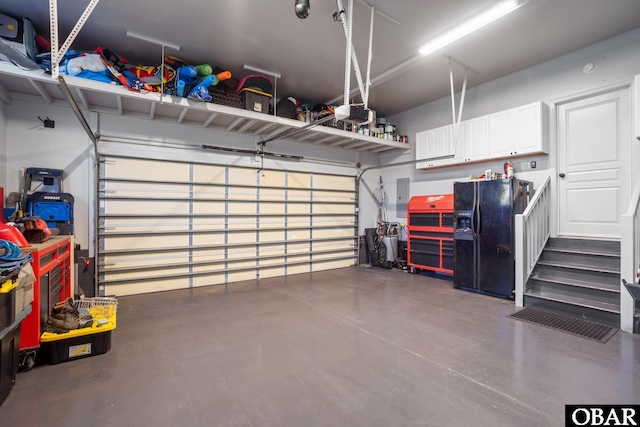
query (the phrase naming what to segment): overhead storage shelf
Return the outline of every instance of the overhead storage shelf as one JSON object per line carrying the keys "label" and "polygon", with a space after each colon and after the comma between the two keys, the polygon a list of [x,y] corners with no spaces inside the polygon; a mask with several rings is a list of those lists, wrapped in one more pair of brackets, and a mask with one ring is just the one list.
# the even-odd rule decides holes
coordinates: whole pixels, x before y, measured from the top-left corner
{"label": "overhead storage shelf", "polygon": [[[154,93],[141,93],[129,91],[125,87],[71,76],[64,76],[66,83],[71,89],[77,103],[82,109],[102,113],[207,128],[213,128],[225,131],[255,136],[265,140],[287,130],[303,128],[307,123],[299,121],[227,106]],[[69,105],[57,81],[53,79],[42,70],[24,71],[6,62],[0,62],[0,101],[10,104],[12,98],[34,99],[39,98],[39,102]],[[318,126],[296,135],[293,141],[377,153],[395,150],[409,150],[409,144],[376,138],[329,127]]]}

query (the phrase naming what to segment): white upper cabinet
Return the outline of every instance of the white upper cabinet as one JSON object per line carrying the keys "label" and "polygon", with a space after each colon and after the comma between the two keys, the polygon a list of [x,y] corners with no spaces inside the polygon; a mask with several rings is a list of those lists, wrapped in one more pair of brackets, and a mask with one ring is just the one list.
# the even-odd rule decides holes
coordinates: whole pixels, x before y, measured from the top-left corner
{"label": "white upper cabinet", "polygon": [[[421,132],[416,134],[416,160],[425,159],[415,165],[419,169],[460,164],[467,162],[476,162],[492,159],[501,159],[532,154],[548,153],[548,106],[541,101],[461,122],[456,138],[454,124]],[[434,158],[453,155],[453,158],[434,160]]]}
{"label": "white upper cabinet", "polygon": [[446,165],[452,163],[453,158],[440,158],[453,155],[452,136],[453,126],[445,126],[438,128],[416,133],[416,160],[425,160],[416,164],[419,169]]}
{"label": "white upper cabinet", "polygon": [[465,122],[465,132],[466,144],[468,148],[468,154],[467,161],[478,161],[488,159],[490,158],[489,129],[489,120],[488,116],[483,116]]}
{"label": "white upper cabinet", "polygon": [[548,153],[548,110],[547,105],[541,102],[539,102],[519,107],[513,109],[514,136],[513,155],[520,155],[532,153]]}
{"label": "white upper cabinet", "polygon": [[548,153],[548,110],[546,104],[539,102],[518,107],[489,115],[490,127],[491,158],[497,159],[536,153]]}
{"label": "white upper cabinet", "polygon": [[491,151],[491,158],[500,158],[514,155],[514,115],[513,110],[507,110],[489,115],[489,132]]}

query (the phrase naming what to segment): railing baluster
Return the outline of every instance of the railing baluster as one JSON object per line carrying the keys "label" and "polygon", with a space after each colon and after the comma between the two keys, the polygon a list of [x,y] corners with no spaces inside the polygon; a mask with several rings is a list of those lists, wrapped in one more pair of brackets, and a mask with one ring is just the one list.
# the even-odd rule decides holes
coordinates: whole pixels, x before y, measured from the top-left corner
{"label": "railing baluster", "polygon": [[523,213],[516,216],[515,226],[516,240],[516,305],[522,306],[526,283],[535,266],[535,264],[540,256],[550,234],[549,203],[549,187],[550,179],[548,176],[541,188],[536,192]]}

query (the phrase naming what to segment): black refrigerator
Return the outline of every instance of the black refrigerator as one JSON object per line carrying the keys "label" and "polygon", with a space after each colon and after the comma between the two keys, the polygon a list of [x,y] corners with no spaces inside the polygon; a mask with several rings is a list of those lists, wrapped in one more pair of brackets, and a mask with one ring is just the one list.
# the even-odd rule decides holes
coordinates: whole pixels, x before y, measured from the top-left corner
{"label": "black refrigerator", "polygon": [[513,299],[515,273],[514,250],[514,233],[515,223],[514,216],[523,212],[533,194],[533,186],[531,182],[511,178],[505,179],[454,183],[454,287],[504,298]]}

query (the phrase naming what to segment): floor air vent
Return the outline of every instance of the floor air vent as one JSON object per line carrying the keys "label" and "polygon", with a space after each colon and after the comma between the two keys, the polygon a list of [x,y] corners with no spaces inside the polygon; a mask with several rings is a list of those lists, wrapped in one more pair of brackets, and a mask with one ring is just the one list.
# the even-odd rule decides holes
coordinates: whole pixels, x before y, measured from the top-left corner
{"label": "floor air vent", "polygon": [[602,343],[605,343],[618,332],[617,328],[582,319],[578,319],[564,315],[544,311],[532,308],[526,308],[507,317],[543,326],[556,330],[592,340]]}

